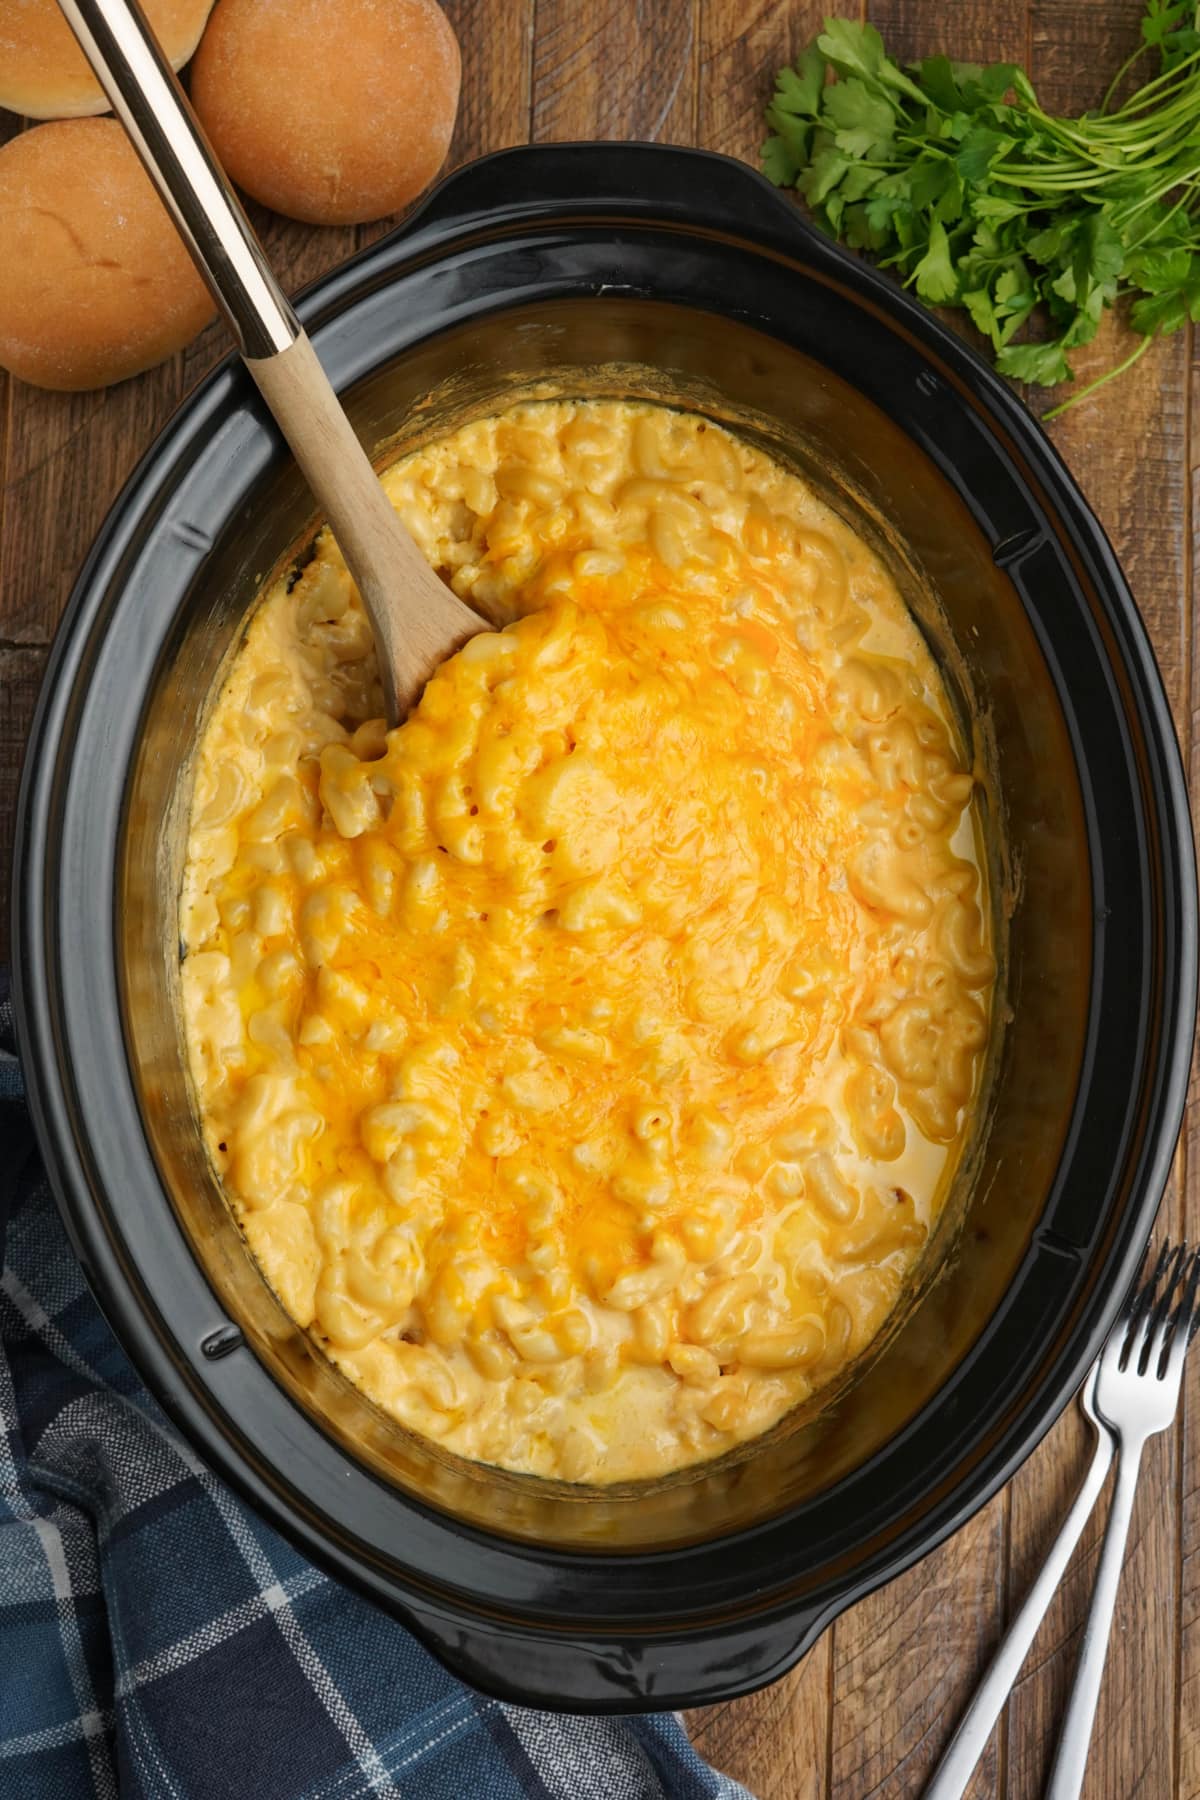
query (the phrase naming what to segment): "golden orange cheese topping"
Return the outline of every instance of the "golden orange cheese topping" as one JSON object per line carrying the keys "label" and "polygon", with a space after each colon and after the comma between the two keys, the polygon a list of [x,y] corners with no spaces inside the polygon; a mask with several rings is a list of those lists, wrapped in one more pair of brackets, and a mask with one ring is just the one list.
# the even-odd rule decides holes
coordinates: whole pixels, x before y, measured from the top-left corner
{"label": "golden orange cheese topping", "polygon": [[962,1147],[980,1078],[994,971],[969,772],[932,659],[879,559],[792,473],[701,417],[622,402],[553,402],[473,423],[405,458],[384,478],[394,504],[456,591],[508,627],[477,637],[439,670],[410,719],[385,733],[370,630],[329,533],[293,588],[277,584],[257,609],[199,749],[182,908],[184,1025],[206,1140],[251,1250],[285,1307],[365,1393],[405,1424],[469,1458],[591,1484],[650,1477],[730,1450],[836,1379],[880,1331],[928,1237]]}

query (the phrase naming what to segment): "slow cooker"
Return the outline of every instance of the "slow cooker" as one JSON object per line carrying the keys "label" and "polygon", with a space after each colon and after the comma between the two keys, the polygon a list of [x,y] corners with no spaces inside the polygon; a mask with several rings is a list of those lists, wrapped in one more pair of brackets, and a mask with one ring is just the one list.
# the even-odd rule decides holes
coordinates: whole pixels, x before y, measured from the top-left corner
{"label": "slow cooker", "polygon": [[191,755],[215,681],[261,585],[312,537],[312,501],[240,365],[225,362],[186,401],[120,494],[77,582],[47,672],[23,777],[15,871],[17,1021],[36,1128],[68,1230],[103,1309],[137,1369],[195,1450],[308,1555],[401,1618],[456,1672],[495,1695],[540,1706],[611,1711],[725,1699],[782,1675],[843,1608],[929,1551],[1004,1483],[1064,1407],[1099,1348],[1137,1266],[1166,1181],[1187,1081],[1196,999],[1196,892],[1186,790],[1167,705],[1145,630],[1110,546],[1037,422],[973,352],[894,286],[820,237],[754,172],[718,156],[655,146],[587,144],[504,151],[452,174],[408,224],[309,290],[298,309],[362,437],[380,461],[431,434],[527,395],[629,394],[680,403],[732,424],[799,469],[884,546],[983,762],[1001,859],[1006,1011],[951,1248],[881,1355],[817,1417],[768,1434],[749,1454],[636,1489],[589,1490],[513,1476],[453,1459],[375,1411],[290,1322],[254,1267],[207,1164],[188,1091],[178,1018],[176,902]]}

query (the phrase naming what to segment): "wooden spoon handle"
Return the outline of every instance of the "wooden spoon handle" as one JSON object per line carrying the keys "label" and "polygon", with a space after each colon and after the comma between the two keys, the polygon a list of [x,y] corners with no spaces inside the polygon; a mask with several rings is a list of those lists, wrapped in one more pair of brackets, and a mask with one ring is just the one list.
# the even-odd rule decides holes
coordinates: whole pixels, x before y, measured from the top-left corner
{"label": "wooden spoon handle", "polygon": [[[288,349],[264,359],[246,358],[247,367],[289,443],[301,469],[333,525],[339,547],[356,579],[374,628],[389,720],[403,717],[438,664],[484,625],[480,618],[437,580],[417,545],[396,514],[325,375],[307,334],[301,330]],[[389,596],[399,584],[423,599],[431,581],[437,585],[436,608],[419,605],[406,609],[400,620]]]}

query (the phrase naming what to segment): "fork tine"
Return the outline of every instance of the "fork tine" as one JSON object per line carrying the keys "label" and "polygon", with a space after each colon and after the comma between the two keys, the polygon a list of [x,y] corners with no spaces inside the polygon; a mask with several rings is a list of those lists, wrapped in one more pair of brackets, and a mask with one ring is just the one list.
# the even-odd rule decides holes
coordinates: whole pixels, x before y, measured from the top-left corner
{"label": "fork tine", "polygon": [[1137,1372],[1141,1377],[1146,1374],[1152,1360],[1158,1362],[1165,1342],[1171,1307],[1177,1294],[1187,1254],[1186,1243],[1175,1246],[1168,1263],[1163,1287],[1145,1324],[1137,1354]]}
{"label": "fork tine", "polygon": [[1140,1342],[1140,1329],[1144,1318],[1153,1300],[1167,1262],[1175,1248],[1169,1240],[1164,1240],[1160,1247],[1151,1272],[1147,1277],[1146,1272],[1152,1253],[1152,1247],[1147,1246],[1137,1278],[1126,1303],[1126,1327],[1121,1341],[1118,1366],[1123,1370],[1127,1367],[1135,1347],[1135,1341]]}
{"label": "fork tine", "polygon": [[1178,1372],[1200,1320],[1200,1309],[1197,1305],[1197,1294],[1200,1289],[1200,1249],[1192,1254],[1187,1272],[1186,1284],[1181,1298],[1173,1316],[1169,1343],[1165,1342],[1160,1356],[1158,1374],[1160,1379],[1168,1377],[1178,1380]]}

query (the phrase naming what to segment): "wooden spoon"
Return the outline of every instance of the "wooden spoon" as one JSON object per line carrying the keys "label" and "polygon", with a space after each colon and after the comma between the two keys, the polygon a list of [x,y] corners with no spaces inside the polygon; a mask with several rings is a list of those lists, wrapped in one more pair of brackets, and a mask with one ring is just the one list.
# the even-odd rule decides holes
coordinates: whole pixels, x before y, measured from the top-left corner
{"label": "wooden spoon", "polygon": [[60,8],[171,214],[237,343],[240,353],[326,516],[365,605],[374,633],[389,725],[400,723],[437,665],[487,623],[455,596],[434,573],[392,507],[267,259],[172,70],[135,0],[59,0]]}

